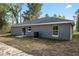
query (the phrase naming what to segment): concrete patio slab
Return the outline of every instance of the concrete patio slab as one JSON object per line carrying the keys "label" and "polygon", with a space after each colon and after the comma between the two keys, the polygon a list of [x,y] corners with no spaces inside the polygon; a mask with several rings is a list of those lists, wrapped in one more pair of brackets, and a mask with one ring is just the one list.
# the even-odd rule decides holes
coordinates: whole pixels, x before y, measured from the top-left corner
{"label": "concrete patio slab", "polygon": [[9,46],[1,42],[0,43],[0,56],[33,56],[31,55],[26,53],[13,47],[11,46]]}

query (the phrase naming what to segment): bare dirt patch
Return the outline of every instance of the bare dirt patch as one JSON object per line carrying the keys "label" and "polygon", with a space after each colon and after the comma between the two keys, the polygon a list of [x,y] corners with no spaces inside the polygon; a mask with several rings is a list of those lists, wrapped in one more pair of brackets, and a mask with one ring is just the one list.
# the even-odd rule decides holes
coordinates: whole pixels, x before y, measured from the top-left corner
{"label": "bare dirt patch", "polygon": [[4,35],[6,36],[0,36],[0,42],[2,42],[9,45],[19,49],[23,51],[32,55],[43,56],[43,55],[46,56],[78,56],[79,54],[79,35],[78,35],[72,38],[74,39],[70,41],[59,41],[48,39],[43,39],[41,38],[35,39],[32,37],[18,38],[14,37],[16,36]]}

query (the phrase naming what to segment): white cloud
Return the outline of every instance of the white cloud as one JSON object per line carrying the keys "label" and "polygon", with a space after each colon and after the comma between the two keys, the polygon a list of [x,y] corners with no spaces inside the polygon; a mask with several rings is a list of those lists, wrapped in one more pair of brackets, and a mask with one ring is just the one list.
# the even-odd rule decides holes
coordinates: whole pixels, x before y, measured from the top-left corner
{"label": "white cloud", "polygon": [[67,5],[66,8],[71,8],[73,6],[71,5]]}

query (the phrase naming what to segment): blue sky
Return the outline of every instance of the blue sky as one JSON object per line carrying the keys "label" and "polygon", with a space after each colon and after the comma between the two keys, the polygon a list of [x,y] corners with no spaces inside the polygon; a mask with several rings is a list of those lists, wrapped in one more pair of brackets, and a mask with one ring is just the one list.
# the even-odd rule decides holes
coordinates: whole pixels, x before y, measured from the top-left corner
{"label": "blue sky", "polygon": [[[44,14],[49,14],[49,16],[53,16],[53,14],[62,15],[64,15],[66,19],[71,19],[72,21],[74,14],[75,16],[75,11],[79,8],[79,4],[77,3],[70,3],[72,4],[66,3],[44,3],[42,7],[41,12],[42,12],[41,17],[44,17],[46,15]],[[28,5],[24,6],[23,7],[23,11],[24,11],[28,9],[27,6]]]}

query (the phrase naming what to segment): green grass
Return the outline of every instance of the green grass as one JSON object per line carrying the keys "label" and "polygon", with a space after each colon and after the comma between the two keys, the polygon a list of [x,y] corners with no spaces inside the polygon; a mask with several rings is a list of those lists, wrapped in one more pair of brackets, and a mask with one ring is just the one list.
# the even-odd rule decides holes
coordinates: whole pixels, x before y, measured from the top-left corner
{"label": "green grass", "polygon": [[79,35],[79,32],[74,32],[74,35]]}
{"label": "green grass", "polygon": [[73,39],[75,39],[79,38],[79,32],[74,32],[73,37]]}

